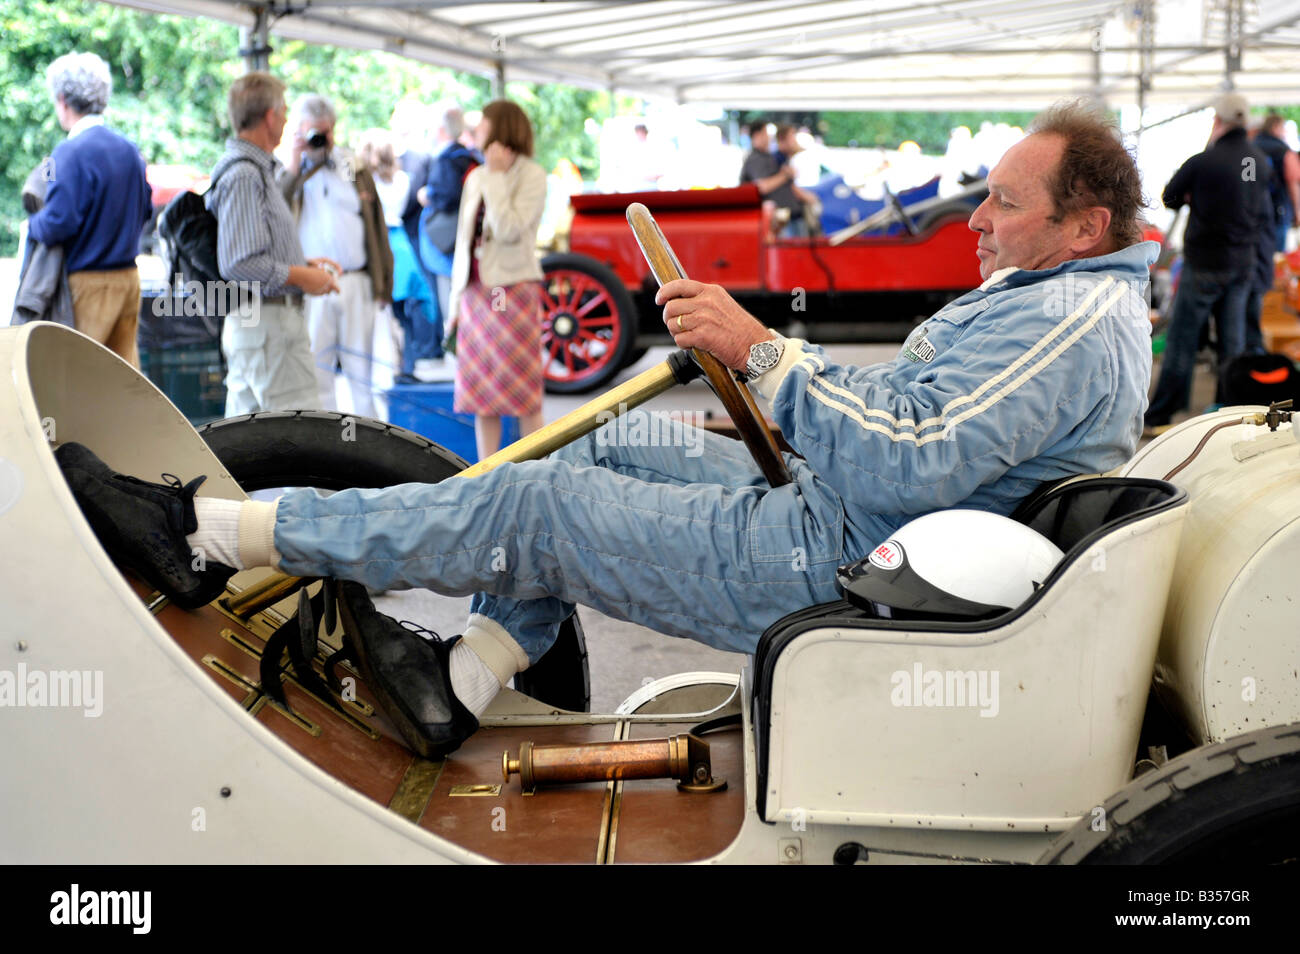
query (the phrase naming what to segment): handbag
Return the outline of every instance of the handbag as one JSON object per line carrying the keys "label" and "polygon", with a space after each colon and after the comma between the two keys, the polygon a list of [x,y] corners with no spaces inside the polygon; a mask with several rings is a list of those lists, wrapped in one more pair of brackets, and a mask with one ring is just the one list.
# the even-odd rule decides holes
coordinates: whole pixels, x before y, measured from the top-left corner
{"label": "handbag", "polygon": [[426,233],[433,246],[444,254],[453,254],[455,247],[457,234],[458,216],[456,212],[436,211],[427,220]]}

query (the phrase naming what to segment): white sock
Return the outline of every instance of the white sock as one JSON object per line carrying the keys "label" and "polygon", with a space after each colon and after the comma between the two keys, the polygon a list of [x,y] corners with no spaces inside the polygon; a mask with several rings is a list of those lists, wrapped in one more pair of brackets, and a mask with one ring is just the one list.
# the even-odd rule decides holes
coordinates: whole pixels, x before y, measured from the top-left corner
{"label": "white sock", "polygon": [[261,566],[278,567],[279,556],[274,549],[275,502],[239,501],[216,498],[196,497],[194,501],[197,524],[197,531],[187,536],[187,543],[197,552],[202,552],[206,560],[219,563],[240,570]]}
{"label": "white sock", "polygon": [[205,561],[223,564],[241,571],[247,567],[239,560],[239,532],[241,501],[215,498],[195,497],[194,503],[197,520],[197,530],[186,537],[187,541],[194,552],[203,554]]}
{"label": "white sock", "polygon": [[477,718],[481,715],[499,692],[502,685],[493,671],[462,639],[453,647],[449,656],[450,679],[453,691],[462,704]]}
{"label": "white sock", "polygon": [[449,658],[450,677],[453,690],[462,703],[478,718],[506,683],[517,673],[529,665],[528,657],[519,645],[498,622],[480,614],[471,614],[462,638],[453,649]]}

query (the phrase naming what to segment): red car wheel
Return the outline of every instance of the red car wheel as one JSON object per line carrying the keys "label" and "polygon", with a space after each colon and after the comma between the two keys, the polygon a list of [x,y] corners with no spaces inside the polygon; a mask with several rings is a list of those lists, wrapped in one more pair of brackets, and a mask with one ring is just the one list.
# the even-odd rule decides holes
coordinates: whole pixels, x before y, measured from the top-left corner
{"label": "red car wheel", "polygon": [[547,257],[542,263],[545,276],[542,285],[543,319],[542,343],[545,386],[550,393],[579,393],[595,389],[611,381],[628,362],[637,331],[635,307],[627,290],[610,269],[583,255],[558,254]]}

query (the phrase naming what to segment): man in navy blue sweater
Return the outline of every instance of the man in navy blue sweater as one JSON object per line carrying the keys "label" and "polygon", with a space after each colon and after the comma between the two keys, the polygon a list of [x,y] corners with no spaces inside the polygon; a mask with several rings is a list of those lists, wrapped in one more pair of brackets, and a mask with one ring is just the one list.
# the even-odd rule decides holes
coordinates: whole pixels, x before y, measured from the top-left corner
{"label": "man in navy blue sweater", "polygon": [[151,214],[151,191],[146,178],[145,165],[135,144],[104,126],[103,113],[112,89],[108,65],[95,54],[68,54],[53,61],[46,73],[60,126],[68,132],[68,138],[54,149],[51,167],[52,176],[45,206],[29,220],[30,234],[43,245],[63,245],[76,329],[101,343],[138,368],[136,337],[141,287],[135,261],[141,230]]}

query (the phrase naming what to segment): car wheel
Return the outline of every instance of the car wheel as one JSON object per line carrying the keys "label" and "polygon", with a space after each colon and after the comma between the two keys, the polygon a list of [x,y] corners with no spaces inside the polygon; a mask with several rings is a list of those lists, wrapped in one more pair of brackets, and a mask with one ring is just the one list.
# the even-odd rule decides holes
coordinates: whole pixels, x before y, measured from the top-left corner
{"label": "car wheel", "polygon": [[[468,464],[459,456],[411,431],[371,419],[321,411],[300,412],[264,412],[211,422],[198,431],[231,475],[247,492],[277,487],[314,487],[324,490],[341,490],[356,487],[383,487],[410,482],[435,483],[458,473]],[[558,639],[542,659],[515,678],[516,689],[547,704],[575,711],[588,711],[590,703],[589,669],[584,635],[576,613],[563,624]]]}
{"label": "car wheel", "polygon": [[1296,863],[1300,858],[1300,723],[1258,730],[1191,751],[1136,779],[1059,837],[1038,862],[1050,864],[1123,864]]}
{"label": "car wheel", "polygon": [[609,268],[585,256],[565,253],[547,256],[543,261],[543,366],[546,390],[552,393],[584,393],[608,383],[629,363],[628,358],[634,350],[637,327],[636,309],[631,296],[623,284]]}

